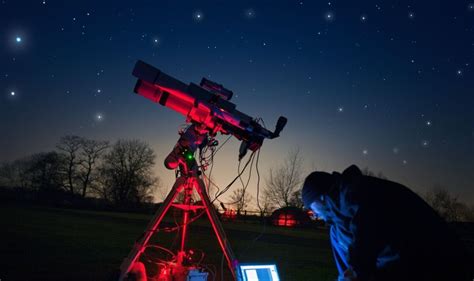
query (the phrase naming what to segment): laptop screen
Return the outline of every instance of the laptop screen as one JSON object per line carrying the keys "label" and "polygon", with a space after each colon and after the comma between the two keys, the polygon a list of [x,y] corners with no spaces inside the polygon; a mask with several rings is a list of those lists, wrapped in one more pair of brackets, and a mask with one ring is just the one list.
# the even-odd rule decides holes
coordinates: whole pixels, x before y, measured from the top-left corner
{"label": "laptop screen", "polygon": [[263,265],[253,265],[248,264],[244,265],[239,265],[239,269],[242,281],[280,281],[278,274],[277,269],[275,264]]}

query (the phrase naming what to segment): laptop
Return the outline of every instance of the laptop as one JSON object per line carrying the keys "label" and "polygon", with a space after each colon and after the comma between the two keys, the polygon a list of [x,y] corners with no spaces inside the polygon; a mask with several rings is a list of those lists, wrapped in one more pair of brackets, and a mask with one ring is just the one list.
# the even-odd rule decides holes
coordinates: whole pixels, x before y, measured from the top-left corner
{"label": "laptop", "polygon": [[276,265],[274,264],[239,264],[238,269],[239,281],[280,281]]}

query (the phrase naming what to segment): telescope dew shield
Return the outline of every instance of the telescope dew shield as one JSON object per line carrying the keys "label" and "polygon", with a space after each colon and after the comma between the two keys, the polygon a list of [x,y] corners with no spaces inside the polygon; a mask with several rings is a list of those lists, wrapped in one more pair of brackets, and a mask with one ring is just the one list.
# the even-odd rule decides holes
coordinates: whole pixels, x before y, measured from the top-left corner
{"label": "telescope dew shield", "polygon": [[195,98],[186,93],[188,86],[180,81],[162,72],[154,67],[139,60],[137,62],[133,71],[133,75],[138,78],[134,91],[136,93],[143,96],[148,99],[167,107],[184,115],[187,116],[193,107],[195,102]]}

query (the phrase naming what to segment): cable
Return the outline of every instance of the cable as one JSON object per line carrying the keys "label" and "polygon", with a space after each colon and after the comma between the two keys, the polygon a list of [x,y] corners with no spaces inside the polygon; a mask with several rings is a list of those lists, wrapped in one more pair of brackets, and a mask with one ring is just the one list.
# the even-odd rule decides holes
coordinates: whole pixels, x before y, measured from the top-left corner
{"label": "cable", "polygon": [[156,248],[160,250],[162,250],[166,252],[172,256],[174,259],[175,255],[171,250],[170,250],[164,247],[157,245],[147,245],[146,248]]}
{"label": "cable", "polygon": [[263,226],[261,231],[252,241],[252,242],[247,245],[247,248],[241,253],[247,253],[249,248],[253,246],[256,241],[261,238],[266,231],[266,223],[265,214],[261,207],[260,208],[259,200],[260,178],[260,174],[258,166],[259,160],[260,150],[259,148],[257,155],[256,165],[257,177],[257,204],[262,216],[263,220]]}
{"label": "cable", "polygon": [[233,202],[228,202],[224,204],[231,205],[236,204],[243,200],[245,200],[245,193],[248,186],[250,182],[252,173],[252,169],[255,158],[254,154],[252,154],[251,157],[251,161],[249,173],[248,178],[246,183],[245,185],[241,177],[242,173],[240,173],[240,165],[241,161],[239,161],[238,168],[238,176],[241,182],[242,186],[242,197],[237,200]]}
{"label": "cable", "polygon": [[260,207],[259,198],[260,186],[259,188],[260,182],[260,175],[258,166],[259,160],[260,151],[261,149],[259,148],[257,155],[256,169],[257,175],[257,207],[259,208],[260,212],[262,212],[262,208]]}
{"label": "cable", "polygon": [[240,174],[235,177],[223,190],[218,193],[216,193],[215,198],[210,202],[212,203],[216,200],[226,192],[227,192],[229,188],[230,188],[246,169],[248,165],[253,157],[255,153],[256,152],[252,152],[251,156],[245,165],[243,169]]}
{"label": "cable", "polygon": [[[229,141],[232,136],[231,134],[217,149],[211,149],[210,161],[211,165],[210,171],[208,176],[207,177],[204,171],[203,174],[203,175],[208,178],[209,183],[207,193],[210,194],[211,190],[210,191],[211,186],[212,170],[213,172],[214,162],[214,157],[217,152]],[[218,185],[217,184],[213,184],[217,189],[216,194],[220,192],[220,189]],[[214,202],[214,201],[215,200],[211,201]]]}
{"label": "cable", "polygon": [[231,134],[224,142],[225,143],[223,143],[217,148],[216,153],[225,145],[232,136]]}

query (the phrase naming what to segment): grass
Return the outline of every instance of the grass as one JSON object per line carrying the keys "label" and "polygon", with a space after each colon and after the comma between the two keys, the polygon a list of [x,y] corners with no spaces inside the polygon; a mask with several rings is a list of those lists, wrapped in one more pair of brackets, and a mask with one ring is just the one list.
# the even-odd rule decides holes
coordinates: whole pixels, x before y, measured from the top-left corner
{"label": "grass", "polygon": [[[149,215],[75,210],[34,207],[0,206],[0,220],[2,224],[2,237],[0,247],[0,281],[16,280],[107,280],[111,273],[118,268],[123,258],[127,256],[134,242],[142,233],[151,219]],[[335,280],[336,270],[333,262],[327,230],[289,229],[238,222],[224,223],[224,228],[239,262],[276,262],[282,280]],[[220,280],[222,255],[210,226],[204,219],[191,224],[187,247],[199,249],[206,253],[203,263],[208,264],[217,272],[215,281]],[[166,247],[177,246],[179,239],[175,239],[176,233],[156,234],[154,241]],[[223,280],[230,280],[226,271]],[[172,223],[172,217],[167,219]]]}

